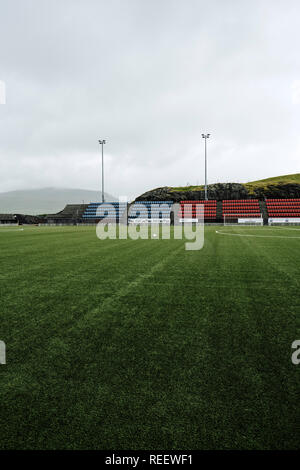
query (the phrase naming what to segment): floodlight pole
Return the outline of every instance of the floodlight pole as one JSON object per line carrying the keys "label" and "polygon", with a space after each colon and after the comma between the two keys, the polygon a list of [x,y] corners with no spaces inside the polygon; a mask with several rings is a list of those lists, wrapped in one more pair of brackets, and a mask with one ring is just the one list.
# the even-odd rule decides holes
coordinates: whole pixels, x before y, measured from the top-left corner
{"label": "floodlight pole", "polygon": [[210,134],[202,134],[202,138],[206,139],[205,140],[205,200],[208,200],[207,183],[207,140],[210,136]]}
{"label": "floodlight pole", "polygon": [[99,143],[102,147],[102,202],[105,202],[104,191],[104,166],[103,149],[103,145],[107,143],[106,142],[105,140],[99,140]]}

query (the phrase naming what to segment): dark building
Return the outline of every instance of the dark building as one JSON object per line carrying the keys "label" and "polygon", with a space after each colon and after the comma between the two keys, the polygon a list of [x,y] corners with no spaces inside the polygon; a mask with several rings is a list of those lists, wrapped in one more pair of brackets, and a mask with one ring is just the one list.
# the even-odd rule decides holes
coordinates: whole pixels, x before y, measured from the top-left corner
{"label": "dark building", "polygon": [[18,219],[16,215],[10,214],[0,214],[0,224],[18,224]]}

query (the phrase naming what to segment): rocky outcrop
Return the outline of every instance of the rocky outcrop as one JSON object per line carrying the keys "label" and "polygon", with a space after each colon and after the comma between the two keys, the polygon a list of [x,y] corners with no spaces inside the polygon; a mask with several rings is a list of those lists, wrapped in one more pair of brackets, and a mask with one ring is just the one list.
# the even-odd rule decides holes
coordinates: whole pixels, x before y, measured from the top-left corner
{"label": "rocky outcrop", "polygon": [[[271,184],[263,186],[261,185],[230,183],[219,183],[208,185],[208,195],[209,199],[221,200],[228,199],[249,199],[256,198],[262,200],[266,198],[300,198],[300,184]],[[170,187],[161,187],[147,192],[135,199],[140,200],[165,201],[169,200],[174,202],[178,202],[184,200],[199,200],[204,199],[204,189],[196,190],[175,190]]]}
{"label": "rocky outcrop", "polygon": [[264,187],[253,187],[253,193],[252,197],[255,197],[259,199],[272,198],[300,198],[300,184],[292,183],[287,184],[271,184]]}

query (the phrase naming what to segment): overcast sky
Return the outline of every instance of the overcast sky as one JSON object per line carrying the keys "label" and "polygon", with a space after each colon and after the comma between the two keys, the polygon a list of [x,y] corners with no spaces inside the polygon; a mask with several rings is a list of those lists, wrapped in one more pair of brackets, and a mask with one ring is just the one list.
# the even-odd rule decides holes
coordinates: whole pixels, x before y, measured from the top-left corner
{"label": "overcast sky", "polygon": [[204,182],[204,143],[200,133],[208,131],[209,182],[244,182],[267,177],[300,172],[300,53],[300,4],[299,0],[214,0],[0,0],[0,79],[6,84],[6,104],[0,104],[0,191],[51,186],[71,188],[101,189],[101,167],[99,138],[107,139],[105,150],[105,169],[106,191],[115,195],[135,196],[154,187],[170,185],[200,184]]}

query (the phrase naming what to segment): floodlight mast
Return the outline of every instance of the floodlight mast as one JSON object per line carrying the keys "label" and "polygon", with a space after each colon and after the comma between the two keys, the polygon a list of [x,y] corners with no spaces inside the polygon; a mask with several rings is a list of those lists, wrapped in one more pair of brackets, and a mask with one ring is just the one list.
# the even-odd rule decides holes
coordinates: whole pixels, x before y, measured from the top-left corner
{"label": "floodlight mast", "polygon": [[206,139],[205,140],[205,200],[208,200],[207,185],[207,140],[210,136],[210,134],[202,134],[202,138]]}
{"label": "floodlight mast", "polygon": [[106,144],[106,140],[100,140],[98,141],[102,148],[102,200],[103,204],[105,202],[104,191],[104,166],[103,149],[103,145]]}

